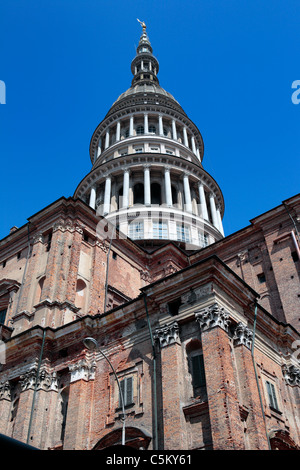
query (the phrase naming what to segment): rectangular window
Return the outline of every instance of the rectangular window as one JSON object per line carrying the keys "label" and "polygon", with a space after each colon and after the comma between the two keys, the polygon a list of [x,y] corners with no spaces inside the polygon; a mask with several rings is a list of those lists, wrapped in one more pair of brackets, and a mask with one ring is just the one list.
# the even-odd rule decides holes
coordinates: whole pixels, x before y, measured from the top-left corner
{"label": "rectangular window", "polygon": [[135,153],[143,153],[143,147],[136,147],[135,149]]}
{"label": "rectangular window", "polygon": [[269,406],[274,409],[277,410],[279,410],[276,395],[274,384],[268,381],[266,381],[267,389],[269,400]]}
{"label": "rectangular window", "polygon": [[144,226],[143,221],[138,221],[140,222],[131,222],[129,225],[129,237],[134,240],[137,239],[143,239],[144,237]]}
{"label": "rectangular window", "polygon": [[262,273],[258,275],[257,276],[259,283],[263,284],[264,283],[266,282],[265,274],[263,273]]}
{"label": "rectangular window", "polygon": [[168,238],[168,227],[167,222],[157,221],[153,221],[153,226],[152,224],[153,230],[153,238],[156,239],[164,239]]}
{"label": "rectangular window", "polygon": [[7,311],[7,309],[2,309],[0,312],[0,324],[4,324],[5,323],[5,319]]}
{"label": "rectangular window", "polygon": [[189,229],[188,227],[181,224],[177,224],[177,240],[180,241],[186,242],[190,242],[190,238]]}
{"label": "rectangular window", "polygon": [[[133,378],[132,376],[130,377],[126,377],[122,380],[120,382],[121,393],[123,394],[124,404],[124,406],[127,406],[133,404]],[[119,407],[122,407],[122,402],[121,395],[119,392]]]}
{"label": "rectangular window", "polygon": [[124,149],[119,150],[119,156],[124,156],[128,154],[128,148],[124,148]]}
{"label": "rectangular window", "polygon": [[192,370],[193,384],[194,389],[205,386],[206,384],[205,377],[204,364],[203,357],[202,353],[197,355],[191,357],[192,366]]}

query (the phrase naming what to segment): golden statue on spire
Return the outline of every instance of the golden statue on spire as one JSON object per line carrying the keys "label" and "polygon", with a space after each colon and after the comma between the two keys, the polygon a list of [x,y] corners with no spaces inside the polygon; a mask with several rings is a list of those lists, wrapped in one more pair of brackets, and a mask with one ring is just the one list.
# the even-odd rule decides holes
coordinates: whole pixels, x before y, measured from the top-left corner
{"label": "golden statue on spire", "polygon": [[143,32],[146,32],[146,26],[145,22],[141,21],[138,19],[137,20],[141,25],[143,29]]}

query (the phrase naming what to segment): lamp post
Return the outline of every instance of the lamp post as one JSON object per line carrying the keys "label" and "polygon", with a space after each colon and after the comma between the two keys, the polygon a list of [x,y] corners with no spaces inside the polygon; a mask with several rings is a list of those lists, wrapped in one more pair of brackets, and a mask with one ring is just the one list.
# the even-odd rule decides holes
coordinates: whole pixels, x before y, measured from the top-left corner
{"label": "lamp post", "polygon": [[85,347],[90,350],[94,351],[96,350],[100,352],[102,356],[106,359],[110,366],[113,372],[117,382],[121,399],[122,411],[123,415],[122,422],[123,420],[122,431],[122,445],[125,445],[125,412],[124,399],[123,392],[121,388],[120,383],[115,370],[107,356],[104,353],[104,352],[99,349],[97,341],[93,338],[92,337],[88,337],[83,340],[83,342]]}

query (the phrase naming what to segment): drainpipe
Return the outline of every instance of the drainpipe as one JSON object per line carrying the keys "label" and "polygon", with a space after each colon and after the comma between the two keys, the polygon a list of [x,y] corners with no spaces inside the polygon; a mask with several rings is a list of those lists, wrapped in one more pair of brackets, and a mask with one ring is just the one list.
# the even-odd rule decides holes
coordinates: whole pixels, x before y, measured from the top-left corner
{"label": "drainpipe", "polygon": [[[286,204],[286,203],[283,202],[283,204],[292,222],[295,229],[296,234],[298,239],[299,242],[300,240],[300,238],[296,223],[295,222],[295,221],[290,212]],[[295,239],[295,234],[293,234],[294,236]],[[298,250],[299,252],[299,248],[298,246]]]}
{"label": "drainpipe", "polygon": [[299,246],[296,239],[294,231],[291,231],[291,235],[295,246],[298,257],[299,261],[300,259],[300,253]]}
{"label": "drainpipe", "polygon": [[256,331],[257,313],[257,301],[255,301],[255,310],[254,317],[253,334],[251,350],[251,354],[254,368],[257,387],[259,395],[260,403],[265,426],[266,434],[269,450],[271,450],[271,447],[267,430],[266,419],[263,404],[260,388],[258,376],[254,357],[254,347]]}
{"label": "drainpipe", "polygon": [[43,331],[43,336],[41,349],[40,354],[37,371],[36,376],[34,391],[31,409],[30,419],[29,424],[27,436],[27,442],[25,443],[29,444],[30,437],[32,424],[34,409],[38,384],[38,381],[40,370],[42,359],[44,349],[45,339],[46,330],[44,328]]}
{"label": "drainpipe", "polygon": [[18,313],[19,307],[20,302],[23,290],[25,280],[27,269],[28,263],[30,256],[30,239],[29,226],[30,222],[28,222],[27,227],[27,231],[28,247],[28,251],[25,266],[22,279],[21,285],[18,297],[15,313],[16,314]]}
{"label": "drainpipe", "polygon": [[149,331],[152,348],[153,356],[153,388],[154,410],[154,446],[153,444],[154,450],[158,450],[158,420],[157,413],[158,415],[157,402],[157,383],[156,379],[157,375],[156,364],[156,355],[154,343],[151,326],[149,316],[146,297],[146,293],[143,294],[146,313]]}

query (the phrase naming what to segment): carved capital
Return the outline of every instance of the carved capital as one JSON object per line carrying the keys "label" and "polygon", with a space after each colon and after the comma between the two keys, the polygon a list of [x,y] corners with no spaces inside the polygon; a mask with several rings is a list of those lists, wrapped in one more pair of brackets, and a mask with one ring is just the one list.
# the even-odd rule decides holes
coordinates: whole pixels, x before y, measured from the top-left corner
{"label": "carved capital", "polygon": [[154,333],[154,339],[156,339],[159,343],[160,347],[163,348],[169,345],[180,342],[179,333],[179,327],[177,322],[173,322],[160,328],[157,328]]}
{"label": "carved capital", "polygon": [[218,326],[227,332],[228,332],[228,328],[230,323],[229,315],[222,306],[221,308],[216,302],[210,306],[202,310],[195,312],[196,320],[199,324],[201,331],[205,331]]}
{"label": "carved capital", "polygon": [[281,368],[283,369],[283,373],[286,383],[292,386],[300,386],[300,369],[293,365],[291,365],[289,366],[285,365]]}
{"label": "carved capital", "polygon": [[74,382],[78,380],[86,380],[84,381],[94,380],[95,376],[96,366],[96,361],[94,360],[90,362],[85,357],[77,362],[69,366],[69,369],[71,373],[71,377],[70,382]]}
{"label": "carved capital", "polygon": [[21,391],[23,392],[29,389],[33,389],[35,387],[36,381],[37,369],[38,368],[34,367],[32,368],[24,373],[24,374],[20,376],[20,381]]}
{"label": "carved capital", "polygon": [[104,241],[106,240],[97,239],[95,242],[95,246],[99,247],[103,252],[107,253],[108,251],[108,247],[106,242]]}
{"label": "carved capital", "polygon": [[35,244],[39,242],[44,243],[44,238],[42,233],[40,232],[36,234],[35,234],[33,238],[33,244]]}
{"label": "carved capital", "polygon": [[58,381],[56,372],[47,370],[46,368],[42,368],[39,372],[37,378],[37,367],[35,366],[29,370],[24,373],[20,378],[21,391],[23,392],[29,389],[35,389],[33,388],[41,389],[47,391],[53,390],[58,392]]}
{"label": "carved capital", "polygon": [[9,381],[7,381],[0,384],[0,400],[4,400],[11,401],[11,386]]}
{"label": "carved capital", "polygon": [[242,265],[243,264],[247,263],[249,260],[249,255],[248,250],[241,251],[243,252],[238,253],[237,258],[237,265],[238,267]]}
{"label": "carved capital", "polygon": [[251,349],[252,341],[253,337],[253,333],[247,326],[240,322],[236,327],[234,333],[233,339],[235,347],[236,346],[240,345],[244,345],[248,348]]}

